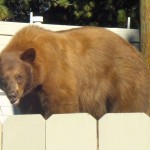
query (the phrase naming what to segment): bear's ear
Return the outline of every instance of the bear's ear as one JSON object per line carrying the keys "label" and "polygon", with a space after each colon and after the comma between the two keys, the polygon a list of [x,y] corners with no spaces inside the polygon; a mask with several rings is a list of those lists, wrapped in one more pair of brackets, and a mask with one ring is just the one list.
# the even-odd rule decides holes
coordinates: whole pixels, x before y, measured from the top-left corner
{"label": "bear's ear", "polygon": [[34,61],[36,57],[36,53],[34,48],[31,48],[27,49],[22,55],[21,53],[20,59],[27,62],[31,63],[34,62]]}

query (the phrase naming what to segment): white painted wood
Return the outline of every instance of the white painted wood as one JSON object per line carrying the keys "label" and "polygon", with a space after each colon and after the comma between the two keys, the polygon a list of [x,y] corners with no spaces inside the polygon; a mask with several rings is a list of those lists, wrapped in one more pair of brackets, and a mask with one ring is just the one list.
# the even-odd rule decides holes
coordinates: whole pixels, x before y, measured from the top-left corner
{"label": "white painted wood", "polygon": [[16,114],[20,114],[20,113],[17,107],[13,107],[13,106],[8,99],[3,91],[0,90],[0,115],[5,116]]}
{"label": "white painted wood", "polygon": [[49,150],[97,150],[97,146],[96,121],[93,117],[88,114],[82,114],[78,113],[76,114],[67,114],[53,115],[47,120],[46,125],[46,149]]}
{"label": "white painted wood", "polygon": [[139,34],[139,30],[137,29],[132,29],[118,28],[106,28],[109,30],[119,35],[126,40],[132,43],[135,42],[139,42],[140,41]]}
{"label": "white painted wood", "polygon": [[14,110],[12,106],[1,106],[2,115],[13,115],[14,114]]}
{"label": "white painted wood", "polygon": [[0,92],[0,106],[12,106],[12,105],[8,99],[5,94]]}
{"label": "white painted wood", "polygon": [[142,113],[126,113],[122,114],[107,114],[99,120],[99,150],[150,150],[150,118],[146,115]]}
{"label": "white painted wood", "polygon": [[[30,23],[24,23],[12,22],[8,22],[0,21],[0,35],[13,35],[19,30],[24,27],[28,25],[30,25]],[[49,29],[53,31],[65,30],[80,27],[78,26],[74,26],[64,25],[60,25],[44,24],[35,24],[37,25],[47,29]]]}
{"label": "white painted wood", "polygon": [[38,115],[16,115],[14,116],[9,116],[6,120],[3,125],[3,142],[2,149],[5,150],[45,150],[45,121],[42,116]]}
{"label": "white painted wood", "polygon": [[2,150],[2,126],[0,122],[0,150]]}
{"label": "white painted wood", "polygon": [[3,124],[8,117],[7,115],[0,115],[0,123]]}
{"label": "white painted wood", "polygon": [[11,40],[12,36],[0,35],[0,42],[1,50],[5,47],[7,43]]}

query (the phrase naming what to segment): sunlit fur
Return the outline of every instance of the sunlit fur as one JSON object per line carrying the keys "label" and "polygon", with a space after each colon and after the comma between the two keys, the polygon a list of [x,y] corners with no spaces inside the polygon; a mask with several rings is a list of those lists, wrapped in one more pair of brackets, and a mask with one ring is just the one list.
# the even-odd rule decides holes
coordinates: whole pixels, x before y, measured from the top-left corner
{"label": "sunlit fur", "polygon": [[[117,35],[103,28],[91,27],[85,27],[66,31],[56,32],[49,31],[36,26],[29,26],[24,28],[16,34],[0,55],[0,76],[8,76],[10,80],[9,87],[14,85],[10,83],[15,79],[13,75],[17,72],[26,75],[22,85],[18,85],[19,89],[21,92],[19,107],[26,113],[42,113],[46,119],[48,117],[54,113],[88,112],[98,119],[107,112],[142,112],[149,113],[150,105],[150,74],[139,53],[134,47]],[[27,50],[29,50],[29,55],[24,55]],[[7,95],[8,91],[4,89]],[[29,101],[25,104],[26,99]],[[31,51],[31,57],[29,56]],[[22,107],[20,104],[23,103]]]}

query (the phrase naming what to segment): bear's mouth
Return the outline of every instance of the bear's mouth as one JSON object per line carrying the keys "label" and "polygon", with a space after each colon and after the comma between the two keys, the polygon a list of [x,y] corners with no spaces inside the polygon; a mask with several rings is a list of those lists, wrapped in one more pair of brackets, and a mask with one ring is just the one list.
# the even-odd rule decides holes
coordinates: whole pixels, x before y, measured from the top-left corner
{"label": "bear's mouth", "polygon": [[20,101],[20,99],[15,100],[12,104],[14,105],[18,105]]}
{"label": "bear's mouth", "polygon": [[14,98],[16,99],[11,98],[13,99],[9,99],[11,104],[16,105],[18,105],[20,101],[20,98]]}
{"label": "bear's mouth", "polygon": [[20,100],[22,96],[23,91],[12,91],[14,92],[9,92],[7,96],[11,104],[16,105],[18,105],[20,102]]}
{"label": "bear's mouth", "polygon": [[7,96],[11,104],[16,105],[18,105],[20,101],[20,97],[21,98],[18,94],[14,95],[15,94],[11,94],[7,95]]}

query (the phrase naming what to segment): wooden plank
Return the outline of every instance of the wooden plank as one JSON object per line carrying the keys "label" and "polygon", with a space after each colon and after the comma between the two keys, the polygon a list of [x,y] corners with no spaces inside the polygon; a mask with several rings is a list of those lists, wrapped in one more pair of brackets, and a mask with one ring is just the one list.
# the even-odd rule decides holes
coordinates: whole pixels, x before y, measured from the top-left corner
{"label": "wooden plank", "polygon": [[0,115],[0,122],[3,126],[3,124],[8,117],[9,116],[4,115]]}
{"label": "wooden plank", "polygon": [[118,28],[106,28],[109,30],[115,33],[116,33],[122,37],[126,40],[132,43],[135,42],[139,42],[140,40],[139,34],[139,30],[137,29],[132,29]]}
{"label": "wooden plank", "polygon": [[9,116],[6,120],[3,125],[3,138],[2,149],[5,150],[45,150],[45,121],[41,115],[18,115],[14,116]]}
{"label": "wooden plank", "polygon": [[97,144],[96,125],[96,120],[91,116],[87,114],[82,114],[79,113],[75,114],[67,114],[53,115],[47,120],[46,125],[46,149],[49,150],[97,150]]}
{"label": "wooden plank", "polygon": [[0,106],[12,106],[12,105],[8,99],[4,92],[0,92]]}
{"label": "wooden plank", "polygon": [[0,45],[5,45],[11,40],[12,36],[10,36],[0,35]]}
{"label": "wooden plank", "polygon": [[22,23],[12,22],[8,22],[0,21],[0,34],[3,35],[13,35],[20,29],[28,25],[27,23]]}
{"label": "wooden plank", "polygon": [[16,114],[20,114],[20,112],[18,108],[12,105],[6,96],[5,93],[0,90],[0,115],[5,116]]}
{"label": "wooden plank", "polygon": [[[24,23],[12,22],[8,22],[0,21],[0,34],[3,35],[13,35],[19,30],[24,27],[28,25],[30,25],[30,23]],[[60,25],[44,24],[38,24],[34,23],[34,25],[37,25],[50,30],[54,31],[65,30],[79,27],[80,26],[76,26]]]}
{"label": "wooden plank", "polygon": [[0,34],[0,53],[2,51],[11,39],[13,36],[9,36],[3,35]]}
{"label": "wooden plank", "polygon": [[99,150],[150,150],[150,141],[149,143],[150,135],[150,118],[146,115],[142,113],[126,113],[122,114],[108,114],[103,117],[99,120]]}

